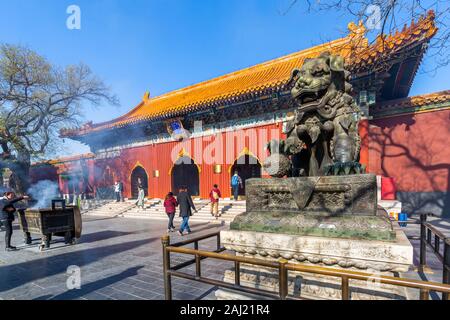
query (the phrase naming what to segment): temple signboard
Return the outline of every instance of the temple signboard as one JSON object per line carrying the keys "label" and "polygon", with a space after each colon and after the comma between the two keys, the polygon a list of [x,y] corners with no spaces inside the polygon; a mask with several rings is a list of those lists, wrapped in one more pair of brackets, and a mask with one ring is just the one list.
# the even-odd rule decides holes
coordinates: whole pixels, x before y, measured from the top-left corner
{"label": "temple signboard", "polygon": [[99,160],[106,159],[111,159],[120,157],[121,153],[121,150],[112,150],[110,151],[106,151],[98,152],[96,155],[95,159]]}

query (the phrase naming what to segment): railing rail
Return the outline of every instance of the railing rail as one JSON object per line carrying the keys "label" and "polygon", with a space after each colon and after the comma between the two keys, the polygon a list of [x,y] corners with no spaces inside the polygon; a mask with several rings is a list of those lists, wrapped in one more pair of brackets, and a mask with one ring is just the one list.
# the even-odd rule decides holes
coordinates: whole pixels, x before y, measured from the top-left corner
{"label": "railing rail", "polygon": [[[427,246],[431,248],[442,264],[443,273],[442,278],[442,284],[450,284],[450,238],[448,237],[438,229],[427,221],[427,217],[432,214],[422,213],[420,215],[420,269],[422,272],[425,270],[427,263]],[[443,300],[449,300],[449,293],[447,292],[442,295]],[[441,253],[441,244],[443,245],[442,255]]]}
{"label": "railing rail", "polygon": [[[288,294],[288,275],[289,271],[304,272],[341,278],[341,292],[343,301],[351,299],[350,288],[350,280],[375,281],[381,284],[385,284],[409,288],[420,289],[420,300],[428,300],[430,291],[442,293],[443,299],[447,299],[450,292],[450,285],[438,283],[389,276],[375,275],[362,272],[323,267],[289,263],[284,259],[274,261],[251,258],[224,253],[220,253],[226,250],[220,245],[220,232],[215,232],[199,237],[179,242],[171,245],[169,236],[167,235],[162,237],[163,257],[163,265],[165,292],[165,297],[168,301],[172,299],[172,291],[171,280],[173,276],[209,284],[220,287],[226,288],[276,299],[293,299],[298,300],[303,298],[292,296]],[[242,286],[240,282],[241,266],[242,263],[271,268],[278,270],[279,278],[279,293],[261,289]],[[234,283],[227,282],[209,278],[203,276],[201,270],[201,261],[206,258],[210,258],[227,261],[234,262],[235,270],[235,276]],[[199,241],[211,238],[217,237],[217,247],[215,251],[211,251],[199,250],[198,245]],[[195,258],[179,264],[175,266],[171,267],[170,262],[170,253],[188,254]],[[180,269],[195,263],[195,275],[178,271]],[[194,244],[194,248],[183,248],[184,245]]]}

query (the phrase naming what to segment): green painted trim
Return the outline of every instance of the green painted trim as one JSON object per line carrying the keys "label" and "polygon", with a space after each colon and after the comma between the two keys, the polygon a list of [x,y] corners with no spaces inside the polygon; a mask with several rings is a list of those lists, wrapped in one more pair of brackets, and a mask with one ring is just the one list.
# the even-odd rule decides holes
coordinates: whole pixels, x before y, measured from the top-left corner
{"label": "green painted trim", "polygon": [[380,112],[374,112],[371,116],[375,119],[385,118],[390,117],[409,114],[421,113],[437,111],[442,111],[450,108],[450,101],[448,101],[438,104],[434,104],[418,107],[406,107],[402,109],[395,109],[393,108],[388,110],[384,110]]}

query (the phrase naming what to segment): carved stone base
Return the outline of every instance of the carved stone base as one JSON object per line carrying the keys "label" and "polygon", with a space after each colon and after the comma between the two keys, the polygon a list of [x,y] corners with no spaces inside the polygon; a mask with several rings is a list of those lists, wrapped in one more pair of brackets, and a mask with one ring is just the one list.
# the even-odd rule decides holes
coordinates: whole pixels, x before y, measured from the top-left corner
{"label": "carved stone base", "polygon": [[[406,272],[413,263],[413,249],[402,230],[395,228],[396,242],[357,240],[352,240],[265,233],[238,231],[221,231],[221,241],[226,249],[235,251],[237,255],[269,260],[287,259],[291,263],[298,263],[321,266],[328,266],[340,269],[362,271],[376,275],[394,275],[394,272]],[[341,299],[341,278],[324,276],[301,272],[289,272],[288,285],[290,295],[311,299]],[[351,299],[406,299],[406,292],[403,288],[366,281],[350,280]],[[242,264],[241,269],[241,285],[264,289],[277,293],[279,286],[277,270]],[[251,299],[255,296],[221,289],[216,292],[217,299],[233,299],[244,295]],[[234,283],[234,270],[226,270],[223,281]]]}
{"label": "carved stone base", "polygon": [[374,216],[377,214],[377,191],[376,176],[372,174],[360,174],[358,175],[334,176],[306,177],[278,178],[255,178],[246,180],[247,212],[253,213],[266,212],[272,213],[276,212],[281,214],[288,213],[311,215],[330,216],[351,215]]}
{"label": "carved stone base", "polygon": [[231,230],[265,232],[270,233],[339,238],[395,241],[395,236],[391,223],[383,210],[379,211],[377,205],[377,193],[376,176],[369,174],[320,177],[302,177],[282,179],[273,178],[267,179],[250,179],[246,180],[247,211],[234,219],[230,225]]}

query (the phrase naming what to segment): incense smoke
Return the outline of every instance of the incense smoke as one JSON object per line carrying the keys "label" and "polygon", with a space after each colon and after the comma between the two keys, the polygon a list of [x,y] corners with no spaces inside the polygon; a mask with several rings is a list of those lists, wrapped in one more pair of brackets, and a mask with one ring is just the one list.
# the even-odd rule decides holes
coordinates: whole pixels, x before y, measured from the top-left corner
{"label": "incense smoke", "polygon": [[33,200],[37,201],[37,202],[32,209],[47,208],[51,207],[51,200],[56,199],[54,198],[59,198],[59,189],[58,184],[52,181],[48,180],[44,180],[38,182],[30,187],[27,193],[31,196]]}

